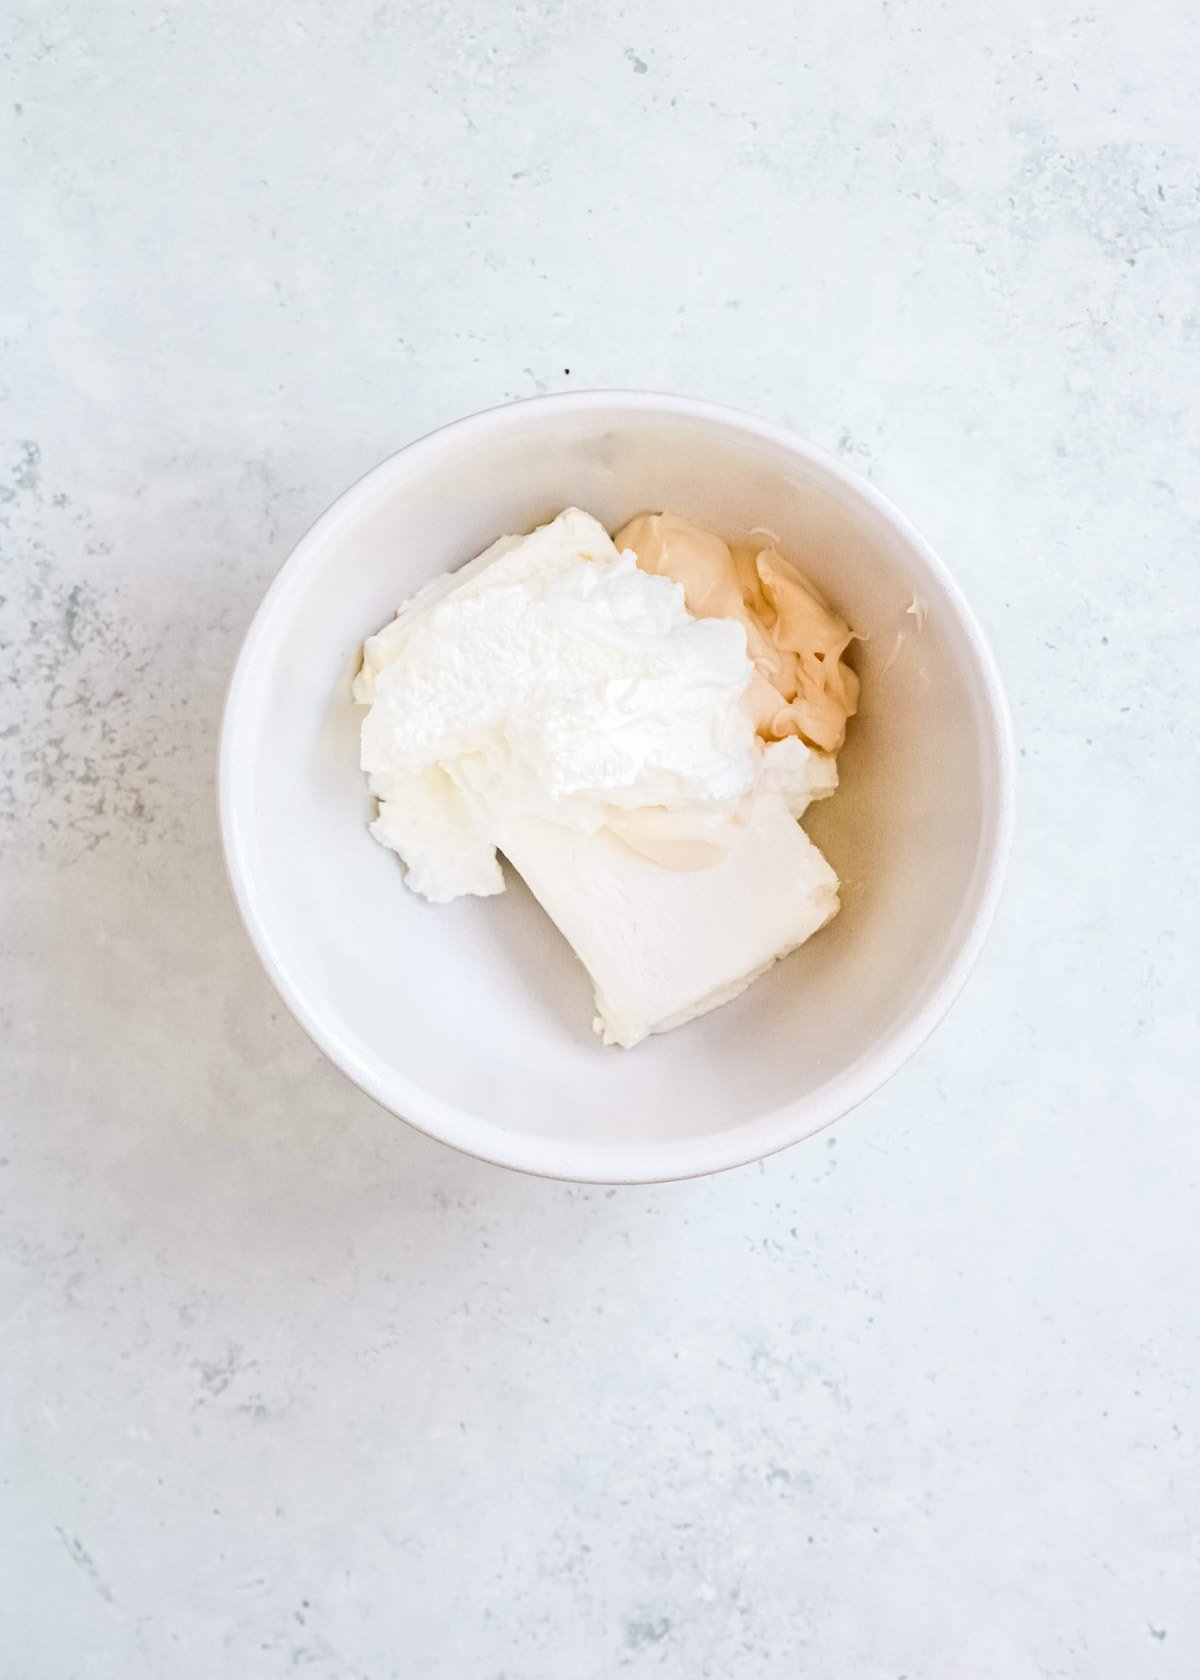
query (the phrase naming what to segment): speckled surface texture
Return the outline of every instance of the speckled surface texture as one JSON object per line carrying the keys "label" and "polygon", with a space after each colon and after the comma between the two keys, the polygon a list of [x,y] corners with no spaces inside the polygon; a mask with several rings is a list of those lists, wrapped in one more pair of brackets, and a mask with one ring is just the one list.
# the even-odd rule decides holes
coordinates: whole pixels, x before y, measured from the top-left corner
{"label": "speckled surface texture", "polygon": [[[88,7],[71,0],[10,13],[5,148],[16,178],[4,235],[3,946],[4,1657],[5,1680],[409,1680],[762,1680],[1190,1680],[1200,1670],[1197,1104],[1197,534],[1198,12],[1189,4],[784,3],[486,3]],[[946,1026],[899,1079],[832,1132],[759,1168],[666,1189],[607,1191],[533,1182],[460,1158],[389,1119],[326,1065],[282,1010],[243,936],[224,881],[213,811],[214,737],[227,671],[256,600],[306,523],[355,476],[403,442],[458,414],[533,391],[598,385],[674,388],[748,407],[840,452],[909,511],[955,568],[992,635],[1010,687],[1021,748],[1021,818],[1010,892],[984,962]]]}

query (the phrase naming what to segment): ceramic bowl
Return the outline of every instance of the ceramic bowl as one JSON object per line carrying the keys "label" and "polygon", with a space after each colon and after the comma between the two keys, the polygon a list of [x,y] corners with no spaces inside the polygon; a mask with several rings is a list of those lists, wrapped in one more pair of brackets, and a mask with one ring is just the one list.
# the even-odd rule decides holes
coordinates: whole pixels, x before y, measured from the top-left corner
{"label": "ceramic bowl", "polygon": [[[298,543],[269,590],[248,632],[228,694],[219,765],[222,826],[231,880],[251,938],[285,1003],[320,1047],[364,1091],[414,1126],[474,1156],[539,1174],[584,1181],[647,1182],[703,1174],[749,1162],[807,1138],[871,1094],[920,1046],[953,1001],[979,952],[1001,888],[1012,818],[1013,756],[1005,700],[989,648],[951,575],[904,516],[854,471],[779,427],[701,402],[640,393],[602,392],[537,398],[463,419],[399,451],[344,493]],[[627,1050],[605,1049],[593,1035],[590,984],[571,952],[517,878],[501,897],[432,906],[407,891],[399,861],[367,834],[373,806],[358,764],[359,714],[349,692],[361,645],[421,583],[471,558],[502,533],[526,531],[576,503],[613,530],[639,511],[669,508],[734,539],[764,526],[866,638],[855,647],[863,698],[841,759],[841,790],[805,821],[843,880],[842,910],[829,926],[735,1001],[696,1022]]]}

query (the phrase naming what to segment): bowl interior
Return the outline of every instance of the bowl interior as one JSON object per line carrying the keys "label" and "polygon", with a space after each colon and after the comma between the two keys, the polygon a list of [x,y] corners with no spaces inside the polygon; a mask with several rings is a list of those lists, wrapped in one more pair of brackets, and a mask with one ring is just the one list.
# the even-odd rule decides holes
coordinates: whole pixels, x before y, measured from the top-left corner
{"label": "bowl interior", "polygon": [[[565,1176],[622,1180],[672,1176],[746,1161],[820,1127],[884,1079],[922,1035],[975,926],[996,865],[1005,796],[1003,742],[984,654],[956,593],[919,539],[871,493],[830,462],[767,428],[687,404],[602,398],[536,402],[460,423],[392,458],[344,496],[302,541],[255,619],[232,689],[223,750],[223,805],[232,876],[257,945],[293,1011],[341,1066],[388,1107],[452,1142],[491,1159]],[[627,1052],[603,1048],[591,1033],[591,988],[571,952],[517,878],[503,897],[431,907],[404,888],[400,864],[367,834],[372,807],[357,760],[358,713],[349,695],[360,646],[422,582],[470,558],[503,532],[527,530],[575,502],[613,529],[640,510],[671,508],[734,539],[765,526],[865,637],[853,655],[863,680],[862,707],[841,760],[842,789],[805,823],[843,879],[842,911],[830,926],[732,1005]]]}

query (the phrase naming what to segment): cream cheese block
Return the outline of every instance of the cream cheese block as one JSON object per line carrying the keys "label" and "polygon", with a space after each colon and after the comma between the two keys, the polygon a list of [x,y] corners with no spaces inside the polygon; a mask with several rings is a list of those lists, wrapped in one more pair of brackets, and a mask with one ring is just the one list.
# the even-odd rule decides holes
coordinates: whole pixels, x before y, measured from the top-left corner
{"label": "cream cheese block", "polygon": [[606,1043],[630,1047],[650,1034],[672,1029],[734,998],[779,959],[802,944],[837,912],[838,876],[791,815],[782,796],[763,792],[750,800],[733,848],[716,864],[700,870],[671,870],[645,857],[608,831],[585,833],[530,814],[516,817],[499,836],[500,847],[586,967],[596,991],[596,1030]]}

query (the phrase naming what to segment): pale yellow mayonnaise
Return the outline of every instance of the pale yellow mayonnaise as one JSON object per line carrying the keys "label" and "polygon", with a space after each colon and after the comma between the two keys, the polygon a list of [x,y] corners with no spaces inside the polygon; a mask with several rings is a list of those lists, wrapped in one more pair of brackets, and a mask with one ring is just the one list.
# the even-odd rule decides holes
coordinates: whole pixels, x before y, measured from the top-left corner
{"label": "pale yellow mayonnaise", "polygon": [[829,609],[814,586],[770,543],[749,542],[732,546],[677,514],[639,515],[613,536],[617,549],[634,551],[640,570],[669,577],[683,587],[687,609],[696,618],[732,618],[742,623],[755,672],[744,700],[760,737],[767,742],[797,737],[821,752],[835,754],[844,743],[847,718],[857,710],[859,681],[842,657],[854,634],[845,621]]}

